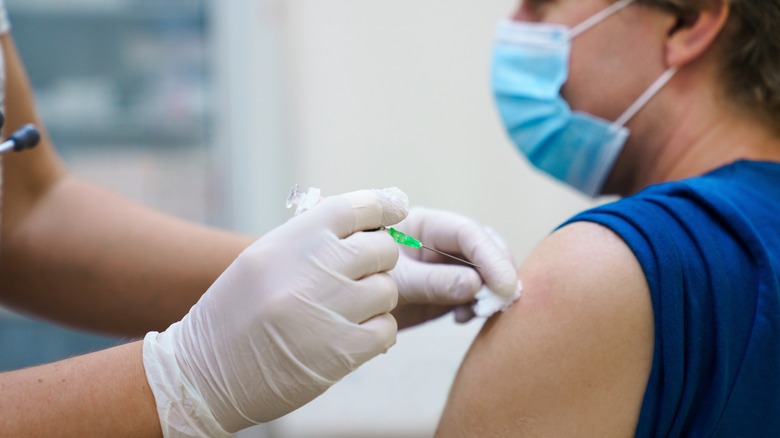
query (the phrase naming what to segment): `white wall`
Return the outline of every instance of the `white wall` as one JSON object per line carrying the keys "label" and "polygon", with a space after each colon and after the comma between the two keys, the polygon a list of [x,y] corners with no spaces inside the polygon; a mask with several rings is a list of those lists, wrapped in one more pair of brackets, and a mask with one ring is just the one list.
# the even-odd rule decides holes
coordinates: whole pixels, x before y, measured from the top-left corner
{"label": "white wall", "polygon": [[[283,143],[290,170],[273,187],[289,187],[293,182],[321,188],[326,195],[362,188],[398,186],[409,194],[412,204],[451,209],[474,217],[503,233],[520,262],[538,240],[573,213],[590,205],[582,198],[533,171],[506,140],[493,108],[489,85],[489,69],[493,30],[497,20],[510,12],[515,0],[480,1],[462,0],[246,0],[248,15],[256,26],[272,29],[277,52],[262,52],[261,33],[234,28],[225,32],[246,36],[244,56],[273,56],[284,72],[280,77],[260,70],[247,73],[241,86],[256,90],[271,90],[285,100],[272,103],[283,113],[284,135],[275,139]],[[401,335],[390,353],[373,361],[303,409],[266,427],[268,435],[285,437],[431,436],[461,358],[482,321],[459,328],[446,319]],[[281,126],[268,126],[262,118],[269,105],[268,99],[238,109],[248,124],[247,113],[257,115],[252,127],[234,128],[232,143],[247,147],[253,135],[271,132]],[[253,199],[262,187],[251,185],[236,187],[237,199]],[[286,193],[267,194],[281,205]],[[242,223],[262,223],[262,218],[243,217]],[[235,181],[241,181],[243,169],[236,169]],[[272,157],[280,144],[268,146]]]}

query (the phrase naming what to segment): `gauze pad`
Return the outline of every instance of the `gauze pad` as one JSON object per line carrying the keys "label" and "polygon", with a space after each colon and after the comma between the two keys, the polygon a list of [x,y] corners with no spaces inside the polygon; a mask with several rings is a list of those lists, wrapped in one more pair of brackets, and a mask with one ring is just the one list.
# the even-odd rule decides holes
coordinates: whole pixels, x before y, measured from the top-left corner
{"label": "gauze pad", "polygon": [[476,295],[477,301],[472,308],[476,316],[486,318],[491,316],[500,311],[502,312],[507,310],[511,305],[521,297],[522,293],[522,283],[518,281],[518,286],[515,293],[511,297],[506,297],[496,294],[487,287],[483,287]]}

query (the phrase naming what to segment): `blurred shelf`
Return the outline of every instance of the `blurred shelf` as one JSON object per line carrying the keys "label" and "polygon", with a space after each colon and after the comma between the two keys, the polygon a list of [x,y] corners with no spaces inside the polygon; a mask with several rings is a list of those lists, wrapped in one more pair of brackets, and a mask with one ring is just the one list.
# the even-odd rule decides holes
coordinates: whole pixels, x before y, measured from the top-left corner
{"label": "blurred shelf", "polygon": [[32,13],[40,15],[60,16],[65,15],[92,16],[112,16],[122,20],[155,19],[164,18],[203,17],[204,0],[70,0],[66,1],[58,0],[5,0],[6,5],[13,18],[14,14]]}
{"label": "blurred shelf", "polygon": [[211,109],[208,103],[210,81],[207,58],[208,38],[203,0],[13,0],[6,0],[16,42],[35,90],[39,108],[49,133],[58,145],[69,147],[124,144],[182,146],[203,143],[209,132]]}
{"label": "blurred shelf", "polygon": [[117,145],[133,145],[138,148],[159,147],[176,148],[201,146],[208,134],[199,126],[193,126],[191,130],[173,131],[162,128],[136,125],[130,123],[120,124],[116,123],[99,125],[91,129],[83,127],[73,127],[46,122],[48,132],[58,148],[65,149],[96,146],[105,147]]}

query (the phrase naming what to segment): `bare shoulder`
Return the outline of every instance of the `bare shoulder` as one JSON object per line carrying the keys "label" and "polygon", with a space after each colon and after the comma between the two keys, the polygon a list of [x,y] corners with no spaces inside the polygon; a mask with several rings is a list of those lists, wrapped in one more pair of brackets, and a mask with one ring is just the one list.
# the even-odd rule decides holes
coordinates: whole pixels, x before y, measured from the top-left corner
{"label": "bare shoulder", "polygon": [[462,365],[454,383],[437,433],[438,437],[557,436],[633,436],[652,362],[654,333],[652,307],[647,284],[640,265],[626,244],[610,230],[595,224],[582,222],[564,227],[545,239],[519,269],[524,286],[524,296],[507,312],[489,321],[474,342]]}

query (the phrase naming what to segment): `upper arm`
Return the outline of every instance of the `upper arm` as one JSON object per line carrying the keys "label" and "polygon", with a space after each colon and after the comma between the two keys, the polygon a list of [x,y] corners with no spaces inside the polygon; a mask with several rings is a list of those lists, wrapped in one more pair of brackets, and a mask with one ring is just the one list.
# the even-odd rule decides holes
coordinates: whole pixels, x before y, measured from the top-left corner
{"label": "upper arm", "polygon": [[626,244],[610,230],[595,224],[582,222],[566,226],[545,239],[519,270],[525,288],[522,298],[505,313],[489,321],[476,339],[465,359],[454,383],[437,432],[437,436],[630,436],[634,434],[652,362],[654,333],[652,306],[648,288],[640,265]]}
{"label": "upper arm", "polygon": [[5,122],[3,130],[6,136],[24,124],[34,123],[41,134],[41,141],[36,148],[19,153],[8,153],[3,156],[3,200],[2,223],[4,234],[12,232],[39,200],[44,197],[53,186],[65,176],[65,169],[56,152],[37,113],[33,91],[20,57],[10,34],[3,34],[0,38],[5,71],[5,106],[4,110]]}

